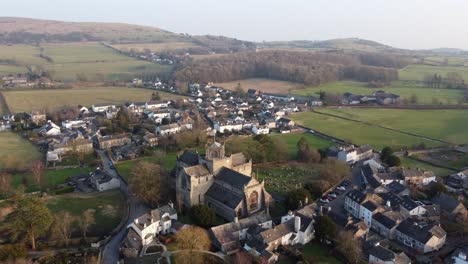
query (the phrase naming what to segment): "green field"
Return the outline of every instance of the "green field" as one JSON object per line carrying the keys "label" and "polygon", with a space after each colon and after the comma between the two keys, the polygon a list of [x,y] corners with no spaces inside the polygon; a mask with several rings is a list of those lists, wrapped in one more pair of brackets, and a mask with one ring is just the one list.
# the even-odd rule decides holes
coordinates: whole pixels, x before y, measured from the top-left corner
{"label": "green field", "polygon": [[[62,89],[36,90],[29,90],[7,91],[3,92],[4,96],[12,112],[29,112],[33,110],[38,110],[42,109],[51,110],[65,106],[72,106],[81,105],[90,106],[99,103],[112,103],[121,104],[126,102],[139,101],[147,101],[151,99],[151,95],[154,91],[146,89],[119,87],[83,87],[85,88]],[[159,92],[162,99],[171,99],[179,97],[173,94],[163,92]]]}
{"label": "green field", "polygon": [[[16,65],[27,66],[38,66],[49,71],[55,80],[70,81],[75,81],[78,74],[82,75],[87,81],[97,81],[123,79],[130,79],[137,75],[144,74],[159,74],[164,75],[172,70],[172,66],[162,65],[136,59],[128,57],[117,52],[112,49],[95,42],[86,42],[82,43],[50,44],[45,44],[40,47],[24,45],[5,46],[0,46],[0,60],[12,60]],[[11,68],[5,69],[0,68],[0,72],[14,71],[12,73],[25,70],[22,68]],[[51,63],[45,59],[40,57],[42,48],[43,55],[52,58]]]}
{"label": "green field", "polygon": [[112,191],[104,192],[95,194],[83,195],[73,193],[69,194],[54,196],[48,199],[47,200],[47,205],[54,214],[63,211],[67,212],[79,218],[85,210],[94,210],[95,224],[90,227],[89,236],[101,236],[108,235],[120,222],[123,215],[124,204],[124,200],[119,190],[114,190]]}
{"label": "green field", "polygon": [[426,75],[441,74],[444,78],[448,72],[454,72],[458,73],[462,76],[464,80],[468,80],[468,68],[463,67],[443,66],[445,67],[414,64],[416,65],[410,65],[399,71],[399,79],[406,81],[422,81]]}
{"label": "green field", "polygon": [[44,181],[40,187],[33,178],[32,174],[28,172],[22,173],[17,173],[12,175],[11,185],[13,189],[17,188],[21,185],[26,185],[25,191],[30,192],[39,191],[40,189],[45,190],[56,187],[57,185],[64,184],[69,177],[83,174],[87,174],[92,171],[94,171],[94,168],[71,168],[67,169],[53,170],[48,170],[45,172]]}
{"label": "green field", "polygon": [[447,89],[439,89],[423,87],[419,84],[412,82],[402,82],[398,81],[391,84],[390,86],[379,89],[367,87],[367,83],[363,83],[350,81],[343,81],[341,82],[335,82],[324,84],[318,87],[310,87],[305,89],[295,90],[292,91],[293,94],[302,95],[309,95],[318,96],[319,91],[342,94],[347,92],[359,95],[369,95],[378,90],[384,90],[399,95],[403,98],[409,99],[413,94],[417,96],[418,100],[418,104],[432,104],[434,99],[436,99],[443,104],[457,104],[463,97],[463,90]]}
{"label": "green field", "polygon": [[294,159],[296,158],[297,150],[297,143],[300,139],[302,137],[306,138],[310,146],[316,149],[325,149],[333,145],[334,145],[334,143],[330,141],[325,140],[314,135],[309,133],[291,133],[289,134],[272,134],[271,136],[274,138],[280,138],[285,141],[288,146],[291,158]]}
{"label": "green field", "polygon": [[465,129],[468,122],[468,110],[412,110],[390,109],[376,109],[336,108],[329,108],[327,109],[321,109],[320,112],[327,113],[335,115],[380,125],[382,126],[420,135],[450,142],[457,144],[464,144],[468,143],[468,131]]}
{"label": "green field", "polygon": [[436,176],[443,177],[456,173],[454,171],[430,165],[426,163],[420,162],[416,160],[411,159],[407,157],[400,157],[401,163],[401,167],[406,168],[416,169],[419,168],[425,170],[432,171],[434,172]]}
{"label": "green field", "polygon": [[8,65],[0,64],[0,76],[4,75],[17,74],[22,74],[27,73],[27,71],[26,67],[12,65]]}
{"label": "green field", "polygon": [[41,154],[38,152],[37,148],[28,141],[20,136],[14,133],[8,132],[0,132],[0,169],[20,169],[28,167],[31,162],[41,158]]}
{"label": "green field", "polygon": [[302,112],[291,116],[291,118],[299,124],[320,132],[327,134],[352,143],[360,145],[364,144],[368,144],[372,146],[376,149],[381,149],[385,146],[391,146],[397,149],[422,143],[423,141],[428,146],[434,146],[441,145],[430,141],[388,130],[351,121],[349,121],[334,117],[326,116],[311,112]]}
{"label": "green field", "polygon": [[[145,157],[127,161],[120,162],[115,165],[119,173],[123,178],[128,179],[130,175],[132,170],[138,163],[143,161],[150,162],[155,162],[155,158],[150,156],[151,157]],[[176,161],[177,155],[174,151],[170,153],[166,154],[163,159],[163,163],[164,167],[169,173],[176,165]]]}

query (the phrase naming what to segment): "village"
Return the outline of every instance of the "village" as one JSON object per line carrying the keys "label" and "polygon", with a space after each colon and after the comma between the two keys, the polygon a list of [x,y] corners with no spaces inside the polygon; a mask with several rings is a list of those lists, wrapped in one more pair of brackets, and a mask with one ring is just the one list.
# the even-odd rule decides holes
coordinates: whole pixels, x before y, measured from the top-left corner
{"label": "village", "polygon": [[[460,241],[466,241],[461,232],[443,229],[447,226],[466,226],[467,212],[462,202],[468,187],[468,171],[464,170],[447,177],[442,181],[431,171],[400,166],[395,153],[391,149],[375,150],[367,145],[353,145],[306,127],[297,125],[289,116],[295,113],[311,111],[322,106],[324,101],[314,96],[296,96],[261,92],[254,89],[230,91],[210,84],[188,83],[176,88],[157,80],[148,83],[136,78],[131,84],[154,90],[151,98],[141,102],[128,102],[122,105],[109,103],[86,106],[80,105],[57,110],[54,117],[40,109],[27,113],[19,113],[3,116],[0,130],[21,133],[45,154],[44,164],[49,169],[73,166],[94,168],[88,174],[70,175],[66,183],[74,193],[83,194],[120,190],[128,201],[128,212],[117,230],[102,242],[95,242],[85,246],[101,249],[99,255],[105,263],[137,263],[141,260],[151,260],[160,263],[171,263],[173,253],[184,250],[173,248],[181,234],[191,231],[197,223],[207,230],[208,246],[189,254],[204,253],[214,262],[240,258],[261,263],[275,263],[286,259],[300,261],[305,259],[307,246],[320,244],[326,251],[336,246],[340,261],[379,263],[431,263],[433,257],[443,255],[446,261],[466,261],[468,250]],[[297,190],[306,190],[307,184],[295,183],[297,188],[278,193],[270,191],[279,187],[274,178],[262,176],[258,171],[259,165],[268,161],[279,162],[275,158],[259,162],[257,157],[238,150],[230,141],[251,138],[270,148],[269,137],[310,134],[334,144],[323,150],[315,161],[307,143],[293,142],[294,153],[298,162],[329,163],[332,176],[314,196]],[[141,158],[155,159],[155,153],[178,149],[172,159],[163,180],[158,180],[158,189],[170,190],[149,202],[135,192],[133,175],[124,175],[118,164]],[[375,103],[381,105],[395,104],[400,96],[377,90],[372,96],[343,95],[343,104]],[[175,100],[162,100],[158,92],[169,92],[185,96]],[[25,82],[11,78],[3,80],[12,85]],[[204,223],[199,220],[209,216],[215,219]],[[343,169],[345,173],[337,174],[337,168]],[[204,212],[193,213],[194,208]]]}

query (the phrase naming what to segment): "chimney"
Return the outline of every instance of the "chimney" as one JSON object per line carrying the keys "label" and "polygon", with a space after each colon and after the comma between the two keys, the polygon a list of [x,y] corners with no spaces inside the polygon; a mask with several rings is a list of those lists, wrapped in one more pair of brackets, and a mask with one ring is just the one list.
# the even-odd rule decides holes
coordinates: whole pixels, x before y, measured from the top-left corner
{"label": "chimney", "polygon": [[171,208],[174,208],[174,205],[172,201],[169,201],[168,204]]}
{"label": "chimney", "polygon": [[299,216],[295,216],[294,228],[296,233],[298,233],[300,229],[301,225],[301,220]]}
{"label": "chimney", "polygon": [[236,223],[238,223],[238,216],[235,216],[234,221]]}

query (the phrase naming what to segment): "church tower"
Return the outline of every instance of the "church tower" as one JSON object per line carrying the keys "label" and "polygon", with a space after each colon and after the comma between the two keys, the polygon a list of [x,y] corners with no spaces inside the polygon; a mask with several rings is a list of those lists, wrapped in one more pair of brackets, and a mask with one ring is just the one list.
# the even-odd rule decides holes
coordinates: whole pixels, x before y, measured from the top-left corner
{"label": "church tower", "polygon": [[212,145],[207,148],[206,153],[206,159],[211,161],[213,160],[224,159],[225,157],[225,149],[224,144],[219,143],[215,141]]}

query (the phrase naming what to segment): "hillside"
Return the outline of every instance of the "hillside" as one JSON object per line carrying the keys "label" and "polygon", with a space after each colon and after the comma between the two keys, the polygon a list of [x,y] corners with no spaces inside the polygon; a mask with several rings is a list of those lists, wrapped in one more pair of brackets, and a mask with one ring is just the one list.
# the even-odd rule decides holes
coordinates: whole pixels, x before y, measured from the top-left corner
{"label": "hillside", "polygon": [[193,36],[175,33],[154,27],[135,25],[120,23],[84,22],[70,22],[24,18],[8,17],[0,17],[0,44],[29,44],[59,42],[104,41],[114,43],[190,43],[197,46],[217,50],[224,48],[228,51],[236,51],[255,48],[255,43],[219,36]]}
{"label": "hillside", "polygon": [[345,38],[341,39],[336,39],[321,41],[295,40],[297,41],[279,41],[265,42],[261,45],[266,48],[301,49],[323,49],[344,50],[348,50],[368,52],[401,52],[405,50],[403,50],[389,46],[373,41],[356,38]]}

